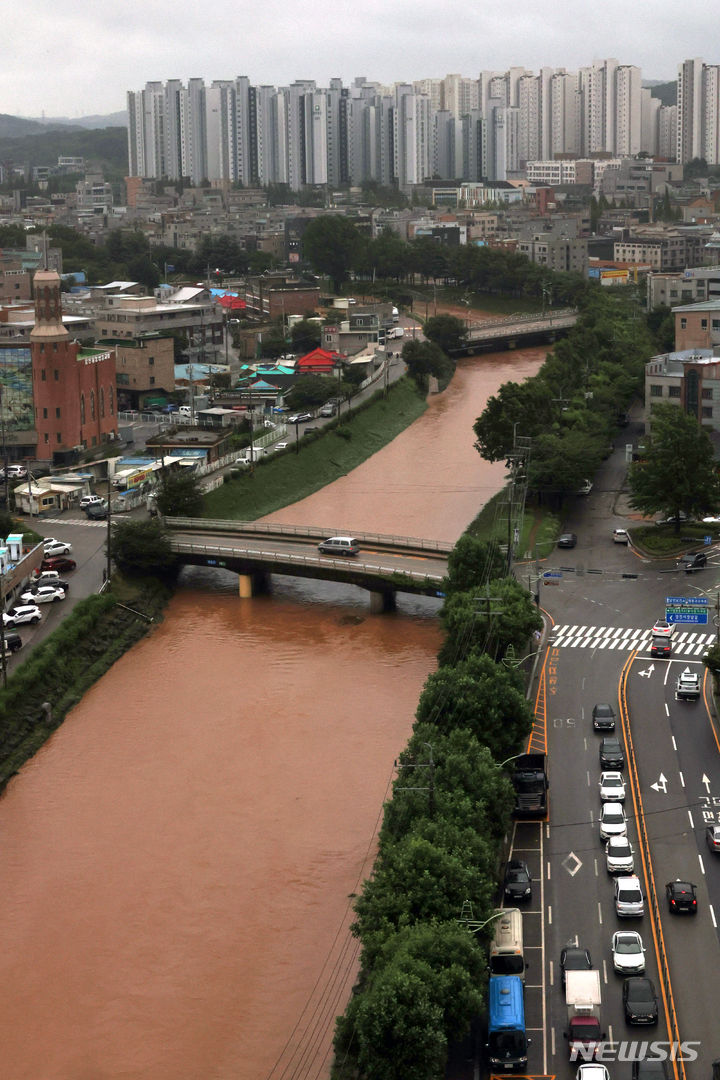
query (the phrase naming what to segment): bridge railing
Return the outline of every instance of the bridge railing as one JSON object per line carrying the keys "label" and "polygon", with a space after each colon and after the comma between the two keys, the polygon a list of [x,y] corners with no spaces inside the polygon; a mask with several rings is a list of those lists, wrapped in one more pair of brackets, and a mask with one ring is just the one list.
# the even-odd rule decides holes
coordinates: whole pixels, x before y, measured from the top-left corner
{"label": "bridge railing", "polygon": [[532,322],[549,322],[554,319],[574,316],[578,315],[578,310],[573,308],[566,309],[554,309],[543,314],[539,313],[519,313],[501,318],[470,323],[468,327],[469,331],[497,328],[506,328],[510,325]]}
{"label": "bridge railing", "polygon": [[[164,524],[171,530],[208,531],[253,534],[269,536],[295,536],[321,540],[331,536],[351,534],[347,528],[287,525],[279,523],[246,522],[231,520],[180,517],[167,517]],[[453,545],[445,542],[421,538],[369,533],[351,530],[352,536],[362,543],[382,544],[382,545],[431,551],[446,556],[453,550]]]}
{"label": "bridge railing", "polygon": [[385,578],[392,586],[401,588],[403,578],[421,585],[440,585],[444,579],[442,575],[431,574],[409,570],[398,571],[396,567],[369,563],[356,559],[351,562],[346,558],[334,559],[325,556],[296,554],[288,552],[280,554],[276,551],[268,551],[258,548],[223,547],[218,545],[204,545],[175,540],[171,540],[171,549],[178,554],[201,555],[214,560],[223,559],[236,559],[285,565],[303,565],[339,569],[363,576]]}

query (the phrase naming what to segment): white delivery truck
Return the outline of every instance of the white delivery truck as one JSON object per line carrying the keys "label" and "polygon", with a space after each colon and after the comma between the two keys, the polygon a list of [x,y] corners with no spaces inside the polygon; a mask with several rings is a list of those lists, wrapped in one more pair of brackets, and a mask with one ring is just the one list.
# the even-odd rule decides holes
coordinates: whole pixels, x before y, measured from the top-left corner
{"label": "white delivery truck", "polygon": [[571,1060],[580,1062],[593,1060],[598,1045],[606,1036],[602,1030],[601,1009],[601,991],[600,974],[598,970],[566,971],[567,1030],[566,1034]]}

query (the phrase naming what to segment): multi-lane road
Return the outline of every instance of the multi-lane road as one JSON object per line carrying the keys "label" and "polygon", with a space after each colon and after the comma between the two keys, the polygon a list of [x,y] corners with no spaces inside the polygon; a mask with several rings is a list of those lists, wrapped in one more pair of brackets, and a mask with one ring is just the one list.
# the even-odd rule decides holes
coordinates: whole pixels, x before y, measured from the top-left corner
{"label": "multi-lane road", "polygon": [[[650,627],[664,613],[666,596],[710,594],[720,583],[720,549],[709,557],[707,569],[691,576],[675,569],[673,563],[650,563],[611,539],[613,528],[633,524],[615,513],[620,463],[616,457],[588,499],[580,500],[565,526],[579,534],[575,550],[553,554],[542,567],[560,574],[541,587],[541,603],[548,616],[547,646],[541,671],[538,713],[546,732],[550,775],[550,810],[548,822],[518,825],[513,848],[538,874],[524,923],[531,946],[526,995],[527,1022],[532,1038],[529,1073],[574,1077],[577,1066],[569,1063],[565,1040],[566,1012],[558,967],[562,946],[576,942],[589,949],[602,981],[604,1025],[609,1041],[620,1044],[617,1061],[606,1060],[612,1080],[631,1078],[627,1041],[660,1040],[689,1042],[696,1059],[671,1063],[669,1075],[680,1080],[710,1080],[712,1062],[720,1057],[720,939],[720,855],[711,853],[705,843],[706,825],[720,822],[720,739],[712,723],[708,706],[709,684],[699,702],[676,701],[675,678],[686,667],[704,677],[702,655],[716,633],[714,625],[676,627],[671,660],[652,659]],[[599,829],[599,735],[593,732],[591,712],[598,702],[612,702],[618,714],[617,733],[625,743],[629,832],[646,901],[644,918],[620,920],[614,911],[613,880],[607,873]],[[622,1005],[622,978],[613,971],[610,942],[615,929],[638,929],[646,949],[647,974],[656,986],[660,1019],[657,1028],[627,1026]],[[677,877],[697,884],[698,915],[671,916],[665,897],[665,883]]]}

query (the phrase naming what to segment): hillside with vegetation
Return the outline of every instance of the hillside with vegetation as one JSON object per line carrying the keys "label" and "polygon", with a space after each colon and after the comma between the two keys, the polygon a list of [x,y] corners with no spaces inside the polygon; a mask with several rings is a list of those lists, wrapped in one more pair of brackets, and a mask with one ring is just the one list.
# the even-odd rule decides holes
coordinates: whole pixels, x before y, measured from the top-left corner
{"label": "hillside with vegetation", "polygon": [[99,168],[109,182],[118,182],[127,175],[128,165],[127,142],[127,129],[123,127],[109,127],[91,130],[59,124],[52,126],[8,116],[0,116],[0,164],[26,164],[31,168],[35,166],[55,166],[59,156],[81,156],[91,168]]}

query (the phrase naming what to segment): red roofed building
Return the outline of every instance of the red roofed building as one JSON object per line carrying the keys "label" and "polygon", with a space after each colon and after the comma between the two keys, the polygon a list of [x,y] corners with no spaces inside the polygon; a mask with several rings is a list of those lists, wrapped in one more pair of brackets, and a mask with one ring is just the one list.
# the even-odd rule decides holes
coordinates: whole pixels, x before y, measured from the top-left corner
{"label": "red roofed building", "polygon": [[296,361],[295,370],[300,375],[312,374],[321,375],[334,375],[344,358],[340,353],[328,351],[318,347]]}

